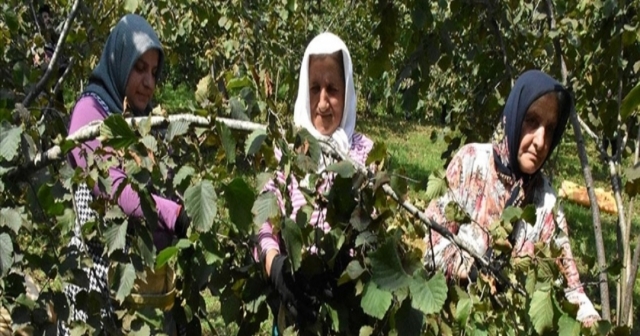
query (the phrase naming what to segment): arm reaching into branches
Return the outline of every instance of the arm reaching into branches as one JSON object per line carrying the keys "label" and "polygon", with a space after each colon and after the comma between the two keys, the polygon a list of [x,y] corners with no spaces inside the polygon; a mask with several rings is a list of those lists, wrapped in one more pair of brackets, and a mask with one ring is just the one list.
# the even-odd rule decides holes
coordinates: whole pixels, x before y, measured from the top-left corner
{"label": "arm reaching into branches", "polygon": [[[95,120],[101,120],[105,118],[105,115],[97,101],[92,97],[84,97],[79,100],[76,105],[72,114],[69,132],[72,133],[87,124]],[[175,232],[176,228],[176,221],[182,207],[178,204],[170,200],[156,195],[152,195],[157,206],[159,221],[163,228],[171,232]],[[122,191],[118,199],[118,203],[125,214],[138,218],[143,217],[139,195],[130,186],[126,186]],[[80,146],[72,150],[70,157],[71,163],[74,166],[86,168],[87,164],[83,151],[87,153],[92,152],[102,145],[98,139],[85,142]],[[119,167],[113,167],[109,169],[109,174],[112,181],[112,194],[107,196],[111,198],[115,196],[116,191],[121,183],[126,180],[126,173]],[[102,195],[97,185],[93,191],[94,195]],[[112,152],[111,148],[107,147],[102,148],[107,152]],[[101,158],[105,160],[110,156],[106,155]]]}
{"label": "arm reaching into branches", "polygon": [[[438,199],[432,200],[425,212],[426,217],[442,225],[452,233],[464,241],[479,254],[483,255],[487,250],[489,239],[488,234],[476,222],[464,223],[459,223],[447,219],[446,208],[452,202],[461,206],[463,211],[471,213],[474,207],[468,208],[470,194],[468,190],[473,189],[476,180],[484,181],[483,171],[473,169],[473,163],[469,167],[469,162],[464,163],[464,160],[473,157],[467,154],[469,147],[462,149],[456,154],[447,168],[446,176],[449,186],[448,191]],[[447,276],[462,279],[467,279],[474,263],[474,258],[467,252],[463,250],[437,232],[431,230],[425,238],[427,249],[424,258],[424,262],[427,267],[435,269],[441,269]]]}
{"label": "arm reaching into branches", "polygon": [[[552,228],[556,226],[561,230],[552,238],[555,246],[562,250],[562,255],[557,261],[560,270],[567,284],[565,292],[566,299],[573,303],[579,305],[579,309],[577,315],[577,320],[588,326],[600,319],[600,316],[587,296],[584,291],[583,285],[580,281],[578,270],[573,255],[570,244],[567,221],[560,205],[557,212],[557,216],[554,220],[553,213],[548,213],[544,220],[545,226],[549,223]],[[545,242],[548,242],[551,237],[548,238],[542,237]]]}

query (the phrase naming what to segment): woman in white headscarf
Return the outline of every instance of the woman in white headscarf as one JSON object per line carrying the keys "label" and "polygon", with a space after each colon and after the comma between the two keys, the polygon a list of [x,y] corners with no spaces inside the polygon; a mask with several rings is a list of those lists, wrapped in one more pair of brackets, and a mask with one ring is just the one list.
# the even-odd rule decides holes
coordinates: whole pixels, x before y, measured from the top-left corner
{"label": "woman in white headscarf", "polygon": [[[373,146],[373,142],[365,136],[355,132],[356,114],[356,95],[353,81],[352,62],[348,49],[342,40],[332,33],[322,33],[314,38],[307,47],[301,64],[298,95],[295,106],[294,119],[295,125],[306,129],[317,139],[331,142],[336,149],[349,155],[354,161],[365,164],[367,156]],[[260,258],[273,288],[277,291],[276,304],[270,303],[274,314],[277,318],[280,305],[285,308],[287,315],[299,326],[306,321],[314,321],[317,313],[318,302],[311,302],[303,289],[295,280],[286,264],[287,254],[278,233],[274,234],[271,222],[264,222],[259,232]],[[300,190],[298,182],[294,177],[286,188],[289,192],[292,206],[291,218],[295,220],[297,211],[308,203]],[[327,233],[331,226],[326,220],[326,208],[314,203],[314,210],[308,224],[320,228]],[[332,159],[323,155],[317,171],[322,174],[322,181],[317,182],[317,191],[323,193],[329,190],[333,180],[333,174],[322,173]],[[283,172],[277,172],[275,181],[270,182],[264,189],[275,193],[279,200],[279,204],[284,204],[280,191],[276,184],[284,185],[286,181]],[[278,334],[278,328],[274,326],[274,334]]]}

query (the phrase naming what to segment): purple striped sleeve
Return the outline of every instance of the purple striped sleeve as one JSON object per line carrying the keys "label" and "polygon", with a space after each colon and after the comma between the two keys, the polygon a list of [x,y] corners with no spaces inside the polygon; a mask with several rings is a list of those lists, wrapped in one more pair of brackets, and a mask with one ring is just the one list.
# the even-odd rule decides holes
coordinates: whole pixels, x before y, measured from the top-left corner
{"label": "purple striped sleeve", "polygon": [[[78,100],[73,110],[69,128],[69,134],[74,132],[93,121],[98,120],[104,120],[107,115],[101,105],[92,96],[85,96]],[[180,205],[172,201],[157,195],[152,195],[155,202],[158,213],[159,220],[164,227],[172,232],[174,231],[175,223],[181,207]],[[139,196],[128,184],[122,191],[118,199],[118,203],[125,214],[138,218],[143,217]],[[101,145],[99,140],[93,140],[85,142],[72,150],[69,159],[73,168],[77,167],[86,168],[87,165],[85,157],[81,151],[92,152]],[[108,196],[113,197],[119,186],[126,178],[125,172],[118,167],[112,167],[109,171],[110,177],[112,181],[112,195]],[[102,195],[96,184],[93,191],[95,195]],[[112,148],[104,147],[105,152],[111,152]],[[108,159],[109,155],[103,155],[104,160]]]}

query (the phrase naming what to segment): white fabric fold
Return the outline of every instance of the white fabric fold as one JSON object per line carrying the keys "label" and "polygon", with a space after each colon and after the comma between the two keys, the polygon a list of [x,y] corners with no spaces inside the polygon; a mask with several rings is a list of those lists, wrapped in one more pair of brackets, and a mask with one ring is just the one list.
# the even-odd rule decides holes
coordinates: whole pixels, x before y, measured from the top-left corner
{"label": "white fabric fold", "polygon": [[[355,130],[356,116],[356,96],[353,78],[353,70],[352,61],[348,50],[344,42],[337,36],[329,32],[325,32],[318,35],[310,42],[305,51],[300,70],[298,93],[295,105],[294,114],[294,124],[298,127],[302,127],[308,130],[316,139],[320,140],[329,141],[338,150],[347,155],[350,149],[353,135]],[[309,59],[311,55],[331,54],[338,51],[342,51],[345,76],[345,97],[343,114],[341,122],[339,126],[331,136],[325,136],[316,130],[311,119],[311,113],[309,91]],[[322,172],[332,160],[326,156],[320,160],[318,167],[318,172]]]}

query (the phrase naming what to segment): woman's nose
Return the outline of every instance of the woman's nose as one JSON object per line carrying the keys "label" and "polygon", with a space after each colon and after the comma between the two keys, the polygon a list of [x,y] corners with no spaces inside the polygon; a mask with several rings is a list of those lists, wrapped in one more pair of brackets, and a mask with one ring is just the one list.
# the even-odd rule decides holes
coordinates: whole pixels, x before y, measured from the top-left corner
{"label": "woman's nose", "polygon": [[535,146],[538,148],[542,148],[544,145],[546,134],[546,132],[545,127],[540,126],[535,132],[533,141]]}
{"label": "woman's nose", "polygon": [[325,89],[322,89],[320,93],[319,106],[320,109],[324,111],[325,110],[327,110],[329,106],[329,102],[328,95]]}

